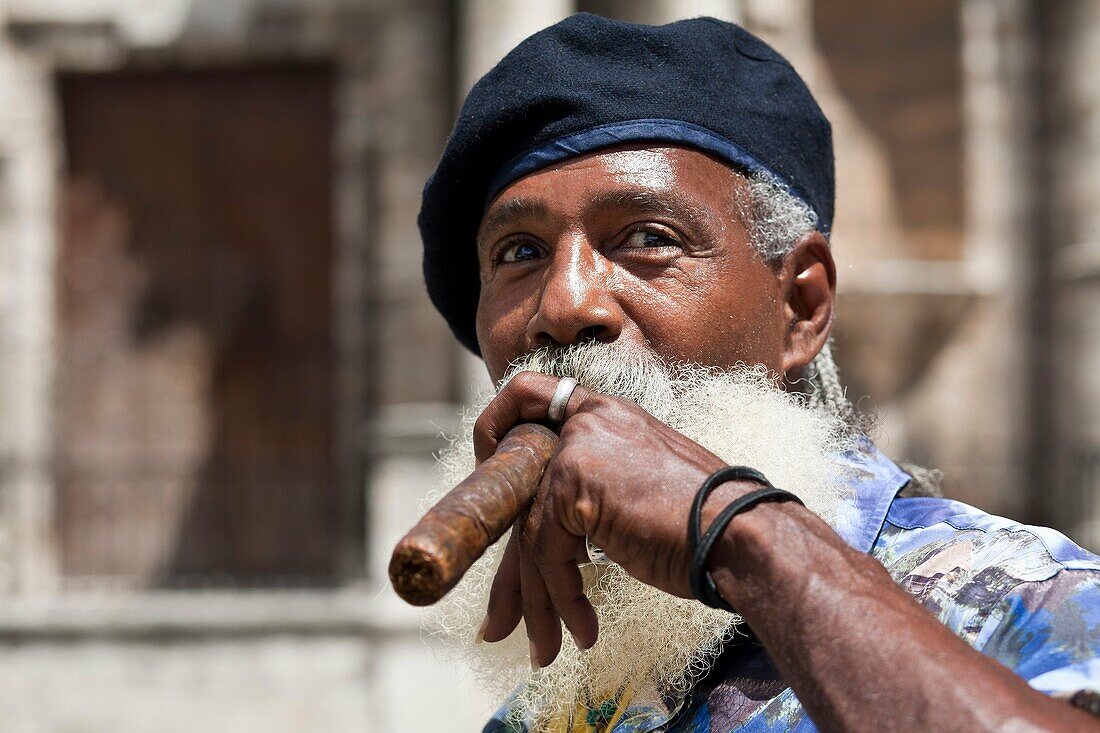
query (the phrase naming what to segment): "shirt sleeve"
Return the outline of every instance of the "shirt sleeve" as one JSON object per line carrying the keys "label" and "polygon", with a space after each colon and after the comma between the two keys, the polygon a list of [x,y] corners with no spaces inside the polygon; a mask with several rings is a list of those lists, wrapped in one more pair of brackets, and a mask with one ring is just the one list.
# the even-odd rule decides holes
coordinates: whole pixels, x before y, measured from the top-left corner
{"label": "shirt sleeve", "polygon": [[1100,571],[1065,569],[1046,580],[1021,583],[1004,595],[989,615],[979,635],[977,647],[984,653],[1005,664],[1037,690],[1063,699],[1100,716]]}

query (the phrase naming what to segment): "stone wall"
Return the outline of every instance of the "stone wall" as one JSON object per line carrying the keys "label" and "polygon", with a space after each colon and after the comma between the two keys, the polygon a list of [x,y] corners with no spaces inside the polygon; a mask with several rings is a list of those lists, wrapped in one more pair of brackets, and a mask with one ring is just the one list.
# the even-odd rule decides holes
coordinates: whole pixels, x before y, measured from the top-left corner
{"label": "stone wall", "polygon": [[[396,534],[415,517],[415,499],[430,482],[431,453],[442,445],[438,429],[454,420],[456,354],[445,326],[428,302],[420,277],[419,239],[415,223],[420,191],[450,125],[452,105],[453,19],[444,2],[277,2],[183,0],[153,4],[74,0],[0,3],[0,96],[0,276],[5,284],[0,302],[0,581],[0,692],[6,731],[276,730],[282,731],[475,730],[496,704],[471,690],[470,679],[435,657],[418,630],[417,614],[384,590],[384,563]],[[337,73],[333,218],[335,233],[333,326],[340,359],[337,461],[351,510],[345,513],[344,588],[314,591],[116,592],[112,584],[88,579],[82,592],[60,574],[51,463],[54,438],[52,362],[61,351],[54,340],[54,263],[60,239],[54,212],[64,159],[53,73],[145,69],[234,68],[299,61],[333,63]]]}

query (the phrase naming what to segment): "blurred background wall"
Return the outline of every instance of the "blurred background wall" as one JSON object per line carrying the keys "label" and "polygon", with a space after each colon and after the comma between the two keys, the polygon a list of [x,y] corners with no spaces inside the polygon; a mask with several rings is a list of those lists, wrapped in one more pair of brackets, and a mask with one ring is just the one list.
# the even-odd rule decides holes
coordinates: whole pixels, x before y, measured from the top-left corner
{"label": "blurred background wall", "polygon": [[785,53],[808,81],[835,126],[839,210],[833,238],[841,289],[836,351],[852,397],[879,414],[878,441],[888,454],[944,469],[947,495],[1016,518],[1055,526],[1092,549],[1100,547],[1100,53],[1100,1],[928,0],[918,3],[824,0],[0,0],[0,731],[254,731],[475,730],[494,704],[427,650],[414,614],[385,590],[385,562],[431,480],[431,459],[463,400],[486,383],[480,364],[457,348],[423,292],[416,218],[420,194],[466,88],[518,40],[574,11],[588,11],[648,24],[706,13],[741,22]]}

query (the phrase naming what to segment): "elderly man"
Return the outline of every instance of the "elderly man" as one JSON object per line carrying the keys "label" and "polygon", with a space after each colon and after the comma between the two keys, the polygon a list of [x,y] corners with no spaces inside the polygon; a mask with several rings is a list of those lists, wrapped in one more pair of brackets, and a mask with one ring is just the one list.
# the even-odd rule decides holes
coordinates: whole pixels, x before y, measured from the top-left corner
{"label": "elderly man", "polygon": [[518,422],[541,421],[559,428],[560,441],[533,502],[511,532],[440,606],[433,623],[462,640],[485,682],[515,689],[485,731],[1080,730],[1100,728],[1092,714],[1100,711],[1100,561],[1052,530],[1026,527],[920,491],[918,483],[875,449],[843,395],[828,348],[836,275],[829,244],[834,186],[830,127],[797,74],[776,52],[737,26],[705,18],[648,28],[578,14],[527,39],[473,88],[425,194],[421,218],[428,291],[461,342],[481,356],[500,389],[469,421],[467,434],[443,459],[450,481],[463,476]]}

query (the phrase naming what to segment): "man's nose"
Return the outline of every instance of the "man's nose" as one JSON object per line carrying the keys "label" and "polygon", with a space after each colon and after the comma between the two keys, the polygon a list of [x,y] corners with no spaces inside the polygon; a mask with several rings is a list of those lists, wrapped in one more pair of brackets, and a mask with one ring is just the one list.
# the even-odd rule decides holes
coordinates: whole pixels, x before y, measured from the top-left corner
{"label": "man's nose", "polygon": [[613,274],[613,265],[581,237],[567,241],[563,241],[553,254],[543,285],[537,311],[529,322],[527,332],[530,348],[550,345],[566,345],[583,340],[613,341],[622,333],[624,314],[610,287]]}

